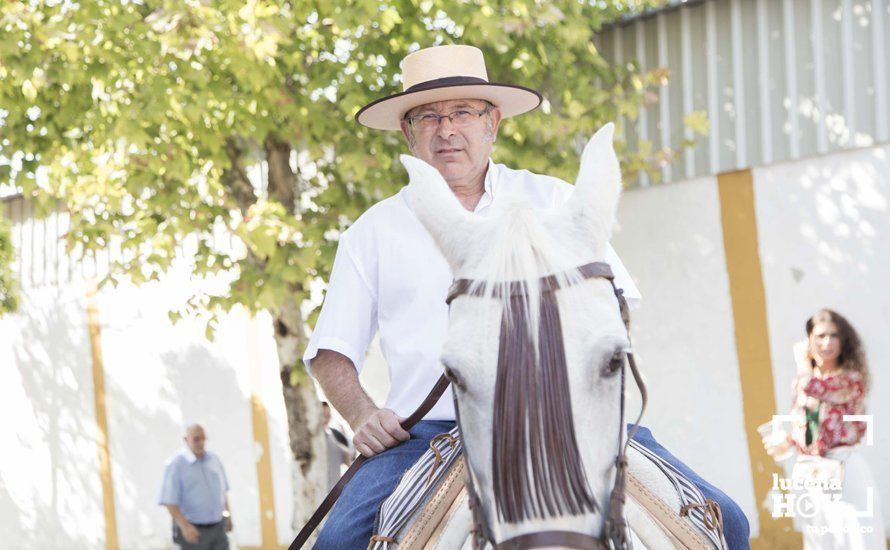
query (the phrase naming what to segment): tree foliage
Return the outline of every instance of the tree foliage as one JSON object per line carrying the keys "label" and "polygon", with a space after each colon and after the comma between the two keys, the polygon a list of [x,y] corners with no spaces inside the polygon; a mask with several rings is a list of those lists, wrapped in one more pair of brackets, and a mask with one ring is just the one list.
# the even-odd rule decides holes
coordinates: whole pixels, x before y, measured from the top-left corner
{"label": "tree foliage", "polygon": [[[367,130],[352,121],[357,109],[371,100],[401,90],[398,61],[411,51],[434,44],[467,43],[484,50],[491,80],[539,88],[547,100],[538,111],[503,122],[494,160],[571,180],[581,144],[602,123],[622,117],[632,121],[667,75],[662,71],[638,72],[632,65],[610,66],[598,53],[591,39],[603,23],[655,0],[483,0],[471,1],[415,0],[273,1],[269,0],[61,1],[4,2],[0,10],[0,173],[45,209],[60,200],[73,215],[68,239],[73,248],[88,251],[114,243],[122,252],[113,273],[138,283],[158,278],[173,262],[177,248],[191,235],[195,277],[231,272],[231,287],[215,294],[195,294],[188,307],[194,311],[222,312],[237,304],[277,312],[308,297],[311,283],[329,273],[338,234],[371,204],[395,192],[406,180],[396,155],[406,150],[399,134]],[[658,152],[633,153],[619,150],[629,171],[642,170],[658,159]],[[235,234],[245,249],[236,252],[219,247],[218,234]]]}
{"label": "tree foliage", "polygon": [[18,295],[15,278],[12,269],[12,264],[15,250],[12,241],[10,233],[10,225],[3,215],[3,206],[0,202],[0,315],[15,311],[18,305]]}

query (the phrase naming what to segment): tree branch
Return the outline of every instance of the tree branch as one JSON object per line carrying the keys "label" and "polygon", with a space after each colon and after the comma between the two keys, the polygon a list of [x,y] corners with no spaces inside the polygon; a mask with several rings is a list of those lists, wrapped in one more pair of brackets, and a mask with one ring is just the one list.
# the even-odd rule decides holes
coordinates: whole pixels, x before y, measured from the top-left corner
{"label": "tree branch", "polygon": [[295,174],[290,165],[290,157],[292,150],[291,143],[279,139],[270,132],[266,138],[264,144],[268,168],[268,192],[270,197],[279,201],[289,213],[295,213],[295,202],[297,183]]}
{"label": "tree branch", "polygon": [[221,179],[223,183],[227,186],[232,196],[235,200],[242,214],[246,215],[249,208],[255,203],[257,198],[254,188],[247,175],[242,165],[244,149],[238,145],[236,137],[228,137],[225,141],[225,150],[230,162],[230,167],[225,169]]}

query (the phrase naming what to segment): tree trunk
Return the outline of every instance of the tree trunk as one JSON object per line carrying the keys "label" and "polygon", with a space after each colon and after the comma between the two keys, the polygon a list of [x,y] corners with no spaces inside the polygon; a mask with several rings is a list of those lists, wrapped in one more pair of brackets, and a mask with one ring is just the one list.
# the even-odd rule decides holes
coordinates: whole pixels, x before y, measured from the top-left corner
{"label": "tree trunk", "polygon": [[[306,334],[298,297],[300,288],[298,284],[289,284],[285,299],[272,311],[282,390],[288,418],[289,443],[293,459],[292,466],[294,514],[292,520],[293,530],[300,530],[327,492],[327,467],[326,446],[320,406],[313,383],[301,365],[301,356],[307,342]],[[289,143],[270,134],[261,145],[265,153],[268,169],[268,197],[278,201],[291,213],[296,213],[296,198],[302,191],[299,180],[290,164],[291,147]],[[256,145],[234,136],[226,140],[226,152],[231,164],[224,173],[223,181],[244,215],[256,201],[257,195],[243,165],[246,153]],[[266,260],[248,251],[247,261],[261,267]]]}
{"label": "tree trunk", "polygon": [[299,304],[296,299],[296,288],[274,316],[274,334],[277,346],[283,395],[288,417],[288,427],[290,447],[293,456],[294,506],[293,526],[295,530],[301,528],[326,494],[327,461],[320,403],[317,397],[314,384],[305,374],[300,365],[302,352],[305,348],[306,340]]}
{"label": "tree trunk", "polygon": [[[280,374],[284,400],[288,416],[289,441],[293,457],[294,505],[293,528],[298,530],[308,519],[327,492],[327,459],[320,403],[316,395],[315,386],[302,367],[302,354],[306,347],[307,341],[304,322],[298,298],[300,288],[295,284],[290,284],[284,301],[274,313],[274,332],[278,353]],[[291,144],[269,133],[263,143],[268,167],[268,196],[278,201],[291,213],[296,213],[296,198],[302,191],[295,173],[290,164]]]}

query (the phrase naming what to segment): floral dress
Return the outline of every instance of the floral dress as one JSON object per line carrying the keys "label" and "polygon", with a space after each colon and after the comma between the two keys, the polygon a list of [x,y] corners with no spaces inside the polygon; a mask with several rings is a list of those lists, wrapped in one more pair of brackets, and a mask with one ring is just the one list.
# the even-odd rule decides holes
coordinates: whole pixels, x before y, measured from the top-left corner
{"label": "floral dress", "polygon": [[[858,443],[865,433],[867,425],[863,422],[851,422],[842,420],[844,415],[864,415],[864,379],[858,371],[843,370],[836,374],[822,379],[809,374],[799,376],[794,382],[794,402],[792,413],[800,416],[801,420],[795,426],[791,435],[793,441],[801,453],[824,456],[827,451],[838,446],[849,446]],[[819,401],[818,410],[808,411],[805,406],[809,396]],[[817,419],[817,423],[811,423],[808,435],[807,411],[811,413],[809,417]]]}

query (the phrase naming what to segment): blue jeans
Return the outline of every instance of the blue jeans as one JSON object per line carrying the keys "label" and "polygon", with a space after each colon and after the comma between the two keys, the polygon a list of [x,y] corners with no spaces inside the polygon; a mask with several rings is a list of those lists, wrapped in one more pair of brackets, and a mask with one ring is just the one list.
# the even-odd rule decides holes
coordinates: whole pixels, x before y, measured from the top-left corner
{"label": "blue jeans", "polygon": [[[329,516],[313,548],[321,550],[350,550],[366,548],[371,537],[377,512],[381,504],[393,491],[404,472],[412,466],[428,448],[429,441],[436,435],[448,431],[455,426],[453,421],[421,421],[411,431],[411,439],[368,460],[344,490]],[[724,534],[731,550],[747,549],[749,528],[746,517],[737,505],[723,493],[701,478],[658,443],[647,428],[640,426],[634,439],[688,476],[699,488],[706,498],[713,499],[720,505],[724,521]]]}
{"label": "blue jeans", "polygon": [[451,430],[456,424],[452,421],[420,421],[409,431],[411,439],[369,459],[360,469],[346,487],[331,512],[313,548],[324,550],[358,550],[367,548],[373,529],[377,512],[383,502],[394,490],[403,474],[429,449],[429,442],[434,436]]}

